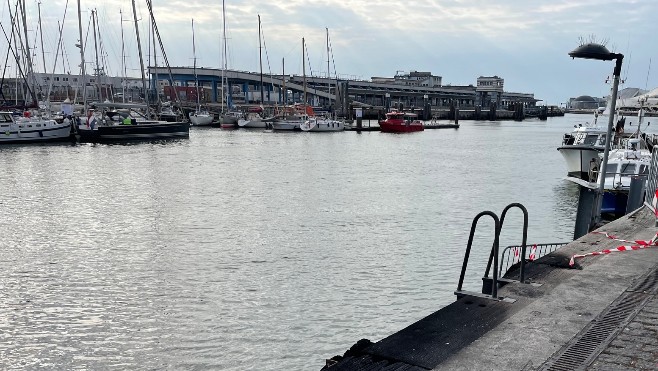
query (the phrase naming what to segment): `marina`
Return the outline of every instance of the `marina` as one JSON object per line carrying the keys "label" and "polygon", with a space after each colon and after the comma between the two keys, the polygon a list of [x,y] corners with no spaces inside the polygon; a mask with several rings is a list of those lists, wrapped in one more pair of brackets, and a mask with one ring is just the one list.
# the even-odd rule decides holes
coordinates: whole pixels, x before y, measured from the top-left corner
{"label": "marina", "polygon": [[[0,325],[4,346],[0,356],[0,367],[123,368],[319,369],[327,359],[342,353],[361,337],[377,341],[454,301],[454,291],[472,217],[484,209],[499,210],[511,202],[522,202],[530,212],[529,242],[571,241],[578,195],[577,186],[565,180],[565,166],[555,147],[565,131],[585,119],[578,114],[540,121],[461,121],[459,130],[434,130],[402,135],[374,132],[321,134],[253,129],[225,130],[192,126],[189,139],[108,145],[99,144],[11,145],[0,147],[4,217],[0,221],[4,250],[0,266],[3,289],[0,317],[10,319]],[[518,244],[518,234],[502,234],[501,246]],[[522,220],[510,214],[507,227],[517,232]],[[520,159],[516,150],[531,142],[535,149]],[[482,248],[473,251],[474,262],[482,262],[486,253]],[[468,274],[466,284],[481,284],[481,276]],[[478,182],[466,182],[458,173],[477,177]],[[476,236],[477,243],[491,245],[487,236]],[[495,157],[487,148],[499,148]]]}
{"label": "marina", "polygon": [[[434,4],[309,3],[190,2],[127,0],[47,4],[17,0],[2,5],[0,108],[0,370],[220,370],[417,371],[444,370],[539,371],[658,370],[658,129],[650,124],[658,114],[658,88],[650,67],[656,51],[645,44],[658,4],[647,2],[631,7],[612,4],[560,6],[545,0],[523,5],[453,2]],[[629,31],[620,45],[618,29]]]}

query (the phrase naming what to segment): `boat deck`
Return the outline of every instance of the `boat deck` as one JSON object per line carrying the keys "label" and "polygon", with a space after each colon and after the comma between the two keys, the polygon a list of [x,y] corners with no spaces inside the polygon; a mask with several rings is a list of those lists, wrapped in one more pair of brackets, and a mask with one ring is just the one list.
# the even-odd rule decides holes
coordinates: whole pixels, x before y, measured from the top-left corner
{"label": "boat deck", "polygon": [[[559,370],[586,369],[592,370],[658,369],[658,246],[629,251],[620,251],[577,259],[573,267],[568,266],[572,255],[613,249],[630,243],[612,239],[601,233],[590,233],[527,265],[527,276],[532,284],[511,283],[499,288],[498,295],[515,301],[496,301],[475,296],[465,296],[406,328],[376,343],[363,339],[343,355],[328,360],[323,370]],[[651,240],[656,234],[656,219],[649,209],[643,208],[637,212],[605,225],[599,229],[626,240]],[[517,276],[517,271],[510,271],[505,277]]]}

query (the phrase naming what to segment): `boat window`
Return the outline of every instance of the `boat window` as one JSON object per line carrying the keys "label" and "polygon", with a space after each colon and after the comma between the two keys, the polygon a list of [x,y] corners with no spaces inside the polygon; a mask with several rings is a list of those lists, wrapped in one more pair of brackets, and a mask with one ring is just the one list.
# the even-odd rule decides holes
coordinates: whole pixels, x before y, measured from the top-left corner
{"label": "boat window", "polygon": [[597,141],[598,135],[594,134],[588,134],[583,142],[583,144],[588,145],[593,145],[597,144]]}
{"label": "boat window", "polygon": [[3,122],[12,122],[11,116],[8,114],[1,114],[0,117],[0,121]]}
{"label": "boat window", "polygon": [[599,140],[598,144],[601,145],[605,145],[606,138],[606,134],[601,134],[599,138]]}
{"label": "boat window", "polygon": [[611,176],[617,173],[617,164],[615,163],[611,164],[607,164],[606,169],[606,177]]}
{"label": "boat window", "polygon": [[635,171],[636,165],[632,163],[621,164],[621,173],[625,175],[630,175],[635,173]]}
{"label": "boat window", "polygon": [[649,167],[646,165],[640,165],[640,169],[639,174],[648,174],[649,172]]}

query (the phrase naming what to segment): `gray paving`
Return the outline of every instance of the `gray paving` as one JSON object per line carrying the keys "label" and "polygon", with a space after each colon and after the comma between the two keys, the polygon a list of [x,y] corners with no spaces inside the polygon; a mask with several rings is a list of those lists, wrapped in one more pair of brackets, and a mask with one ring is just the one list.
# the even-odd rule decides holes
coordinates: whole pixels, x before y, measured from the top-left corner
{"label": "gray paving", "polygon": [[[375,344],[364,342],[341,357],[337,357],[326,370],[390,370],[394,369],[435,370],[569,370],[574,369],[607,370],[641,369],[658,370],[658,247],[579,258],[574,270],[567,265],[571,255],[605,250],[631,244],[607,238],[603,234],[590,233],[528,266],[528,276],[537,286],[517,283],[506,285],[499,290],[499,296],[517,299],[512,304],[465,297]],[[643,209],[635,214],[605,225],[600,230],[628,240],[651,240],[658,230],[655,217],[649,210]]]}

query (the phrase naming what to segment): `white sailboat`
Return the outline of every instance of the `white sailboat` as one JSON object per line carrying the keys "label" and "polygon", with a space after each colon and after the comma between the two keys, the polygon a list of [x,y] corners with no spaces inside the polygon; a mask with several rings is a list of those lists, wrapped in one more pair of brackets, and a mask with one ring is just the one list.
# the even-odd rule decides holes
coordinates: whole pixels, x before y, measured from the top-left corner
{"label": "white sailboat", "polygon": [[[72,122],[67,118],[59,122],[51,118],[49,100],[45,112],[25,110],[22,117],[17,118],[13,116],[12,112],[0,112],[0,144],[23,143],[37,143],[53,141],[65,141],[71,139]],[[19,22],[17,15],[9,14],[13,25],[22,23],[25,35],[23,57],[17,54],[18,48],[11,48],[12,41],[15,45],[19,37],[13,31],[10,36],[15,39],[9,39],[9,50],[17,61],[18,73],[25,76],[25,80],[34,105],[37,105],[37,98],[35,92],[37,86],[32,67],[31,53],[28,41],[25,7],[25,2],[21,2],[22,18]],[[25,60],[25,71],[21,67],[20,60]]]}
{"label": "white sailboat", "polygon": [[196,71],[196,51],[195,46],[194,25],[194,21],[192,18],[193,57],[194,61],[193,68],[195,80],[196,91],[197,101],[197,105],[195,111],[189,113],[189,118],[192,125],[197,126],[207,126],[211,124],[214,118],[215,117],[206,110],[201,108],[200,101],[199,86],[199,82],[198,77]]}
{"label": "white sailboat", "polygon": [[[239,127],[248,128],[267,128],[273,120],[271,119],[267,120],[262,117],[263,109],[262,105],[264,100],[262,62],[262,55],[260,55],[260,100],[261,106],[259,112],[248,112],[245,117],[239,119],[237,123]],[[259,44],[259,54],[262,54],[261,29],[261,24],[260,15],[258,15],[258,22]]]}
{"label": "white sailboat", "polygon": [[[345,127],[344,126],[344,122],[335,119],[331,117],[326,117],[314,116],[305,121],[300,127],[301,131],[320,132],[328,132],[343,131]],[[330,51],[329,44],[329,40],[328,27],[327,30],[327,76],[330,76],[329,59]],[[328,79],[328,84],[329,104],[331,107],[331,100],[330,96],[331,92],[331,84]]]}

